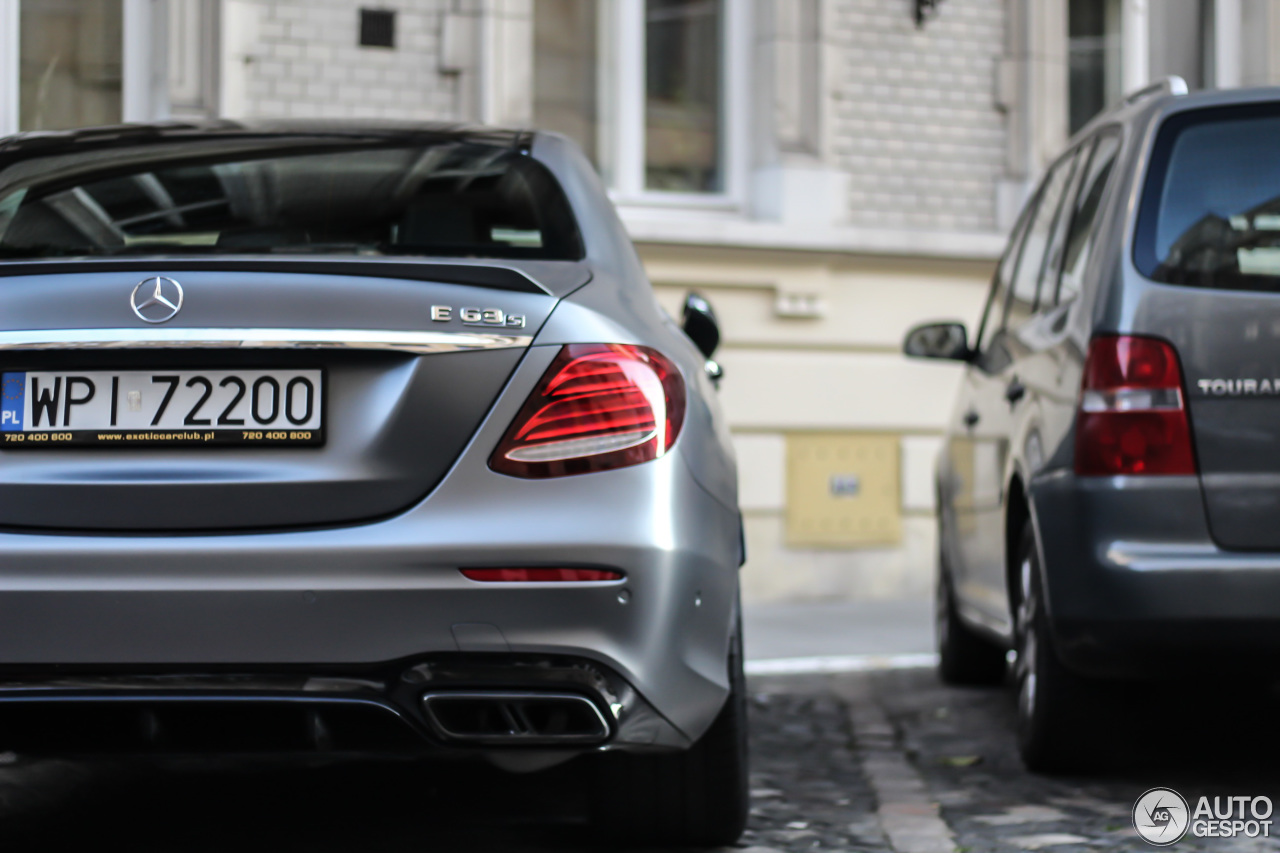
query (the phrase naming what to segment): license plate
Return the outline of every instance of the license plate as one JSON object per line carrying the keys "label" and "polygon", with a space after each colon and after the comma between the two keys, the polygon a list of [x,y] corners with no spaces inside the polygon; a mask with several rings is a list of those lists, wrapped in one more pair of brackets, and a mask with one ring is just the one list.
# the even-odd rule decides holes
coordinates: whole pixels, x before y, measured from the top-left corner
{"label": "license plate", "polygon": [[75,446],[104,446],[315,445],[323,443],[323,372],[319,370],[156,370],[150,371],[4,372],[0,377],[0,448]]}

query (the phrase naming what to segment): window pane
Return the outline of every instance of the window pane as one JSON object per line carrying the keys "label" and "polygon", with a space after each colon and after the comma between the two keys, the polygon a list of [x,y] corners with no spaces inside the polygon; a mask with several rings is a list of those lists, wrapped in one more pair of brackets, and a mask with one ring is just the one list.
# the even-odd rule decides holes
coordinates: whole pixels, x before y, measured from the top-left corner
{"label": "window pane", "polygon": [[1045,179],[1034,218],[1030,224],[1015,274],[1009,304],[1006,310],[1006,326],[1011,329],[1019,327],[1034,311],[1051,230],[1055,221],[1064,191],[1072,174],[1076,154],[1074,153],[1059,161]]}
{"label": "window pane", "polygon": [[573,260],[583,257],[580,237],[568,200],[546,168],[506,144],[443,139],[408,145],[394,135],[256,135],[250,130],[244,136],[196,136],[184,141],[161,140],[146,146],[117,146],[88,155],[40,145],[38,140],[7,147],[0,174],[0,260],[77,256],[256,254],[447,256]]}
{"label": "window pane", "polygon": [[646,71],[645,185],[648,189],[693,192],[719,192],[724,187],[721,166],[721,53],[722,7],[719,0],[646,0]]}
{"label": "window pane", "polygon": [[122,0],[20,0],[20,33],[19,128],[23,130],[56,129],[117,123],[121,120]]}
{"label": "window pane", "polygon": [[592,162],[597,163],[598,126],[597,109],[597,3],[592,0],[534,0],[534,89],[533,118],[538,128],[563,134],[576,141]]}
{"label": "window pane", "polygon": [[1280,131],[1280,110],[1269,104],[1188,112],[1167,119],[1157,137],[1138,218],[1134,252],[1138,268],[1147,276],[1163,282],[1213,288],[1280,291],[1280,162],[1275,155],[1275,141]]}
{"label": "window pane", "polygon": [[1084,126],[1090,119],[1120,98],[1120,0],[1069,0],[1069,126],[1072,133]]}
{"label": "window pane", "polygon": [[1087,141],[1079,146],[1075,155],[1070,181],[1052,226],[1050,241],[1043,263],[1036,311],[1044,311],[1057,305],[1056,299],[1068,236],[1068,230],[1072,225],[1086,166],[1092,154],[1096,138]]}
{"label": "window pane", "polygon": [[1026,233],[1028,221],[1034,216],[1034,198],[1023,210],[1013,230],[1011,237],[994,275],[992,284],[979,326],[976,346],[979,351],[984,351],[997,331],[1012,280],[1014,270]]}
{"label": "window pane", "polygon": [[1059,287],[1058,301],[1065,302],[1079,293],[1085,268],[1091,251],[1094,237],[1094,224],[1101,210],[1101,200],[1120,147],[1120,137],[1118,133],[1108,133],[1101,137],[1092,157],[1081,191],[1066,243],[1066,252]]}

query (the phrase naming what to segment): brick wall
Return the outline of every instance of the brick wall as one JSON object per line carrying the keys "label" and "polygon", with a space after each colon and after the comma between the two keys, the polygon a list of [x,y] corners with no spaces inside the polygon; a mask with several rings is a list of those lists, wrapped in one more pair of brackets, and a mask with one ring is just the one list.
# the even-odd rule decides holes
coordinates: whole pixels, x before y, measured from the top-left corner
{"label": "brick wall", "polygon": [[[944,0],[922,30],[915,27],[909,0],[819,0],[823,64],[822,157],[827,167],[848,174],[846,224],[871,228],[996,232],[996,185],[1006,168],[1006,118],[995,105],[997,59],[1004,50],[1005,0]],[[461,9],[474,16],[477,7],[448,0],[398,0],[392,5],[370,2],[369,7],[397,9],[395,49],[359,47],[359,4],[350,0],[234,0],[254,11],[253,33],[244,47],[242,115],[257,116],[458,120],[478,116],[474,76],[440,71],[444,14]],[[508,109],[490,119],[520,124],[529,119]]]}
{"label": "brick wall", "polygon": [[[359,47],[359,7],[348,0],[255,0],[257,19],[254,43],[247,47],[244,114],[251,116],[452,120],[460,114],[460,76],[440,73],[439,66],[442,15],[450,5],[449,0],[396,0],[395,48]],[[369,3],[370,8],[385,8],[381,3]]]}
{"label": "brick wall", "polygon": [[825,75],[829,92],[828,156],[834,166],[850,175],[848,200],[850,224],[870,227],[977,231],[996,231],[995,187],[1005,163],[1005,119],[994,103],[996,67],[1004,42],[1004,0],[944,0],[922,30],[915,27],[909,3],[880,0],[829,0],[826,54],[834,65]]}

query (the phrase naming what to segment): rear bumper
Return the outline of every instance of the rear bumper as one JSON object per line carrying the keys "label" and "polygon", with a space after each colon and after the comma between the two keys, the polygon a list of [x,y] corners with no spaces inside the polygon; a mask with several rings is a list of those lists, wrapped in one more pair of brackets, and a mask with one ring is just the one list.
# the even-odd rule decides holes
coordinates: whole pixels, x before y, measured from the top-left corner
{"label": "rear bumper", "polygon": [[[677,453],[633,468],[556,480],[528,481],[498,476],[470,454],[425,502],[395,519],[350,528],[218,536],[71,536],[3,533],[0,542],[0,679],[66,673],[351,671],[442,654],[557,655],[597,662],[635,689],[663,722],[647,735],[654,743],[687,744],[708,728],[728,693],[727,659],[737,594],[737,518],[695,484]],[[460,575],[459,566],[602,566],[625,571],[624,582],[531,584],[473,582]]]}
{"label": "rear bumper", "polygon": [[83,669],[53,677],[13,672],[0,681],[0,750],[32,754],[232,754],[315,755],[329,758],[347,755],[506,755],[506,764],[519,767],[521,752],[540,765],[590,749],[686,748],[690,741],[647,703],[624,679],[602,665],[579,658],[542,655],[447,653],[371,667],[303,667],[288,671],[248,670],[195,673],[163,668],[132,675]]}
{"label": "rear bumper", "polygon": [[1077,478],[1067,471],[1034,480],[1030,492],[1041,549],[1048,608],[1058,653],[1067,665],[1085,674],[1130,678],[1159,678],[1175,665],[1179,668],[1202,659],[1217,668],[1236,665],[1254,667],[1280,661],[1280,553],[1225,552],[1213,542],[1208,529],[1198,480],[1193,477],[1115,478]]}

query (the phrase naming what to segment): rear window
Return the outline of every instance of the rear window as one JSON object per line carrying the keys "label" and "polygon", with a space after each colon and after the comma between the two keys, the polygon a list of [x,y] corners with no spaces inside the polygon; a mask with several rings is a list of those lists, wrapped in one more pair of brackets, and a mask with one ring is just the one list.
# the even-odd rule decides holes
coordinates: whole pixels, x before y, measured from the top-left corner
{"label": "rear window", "polygon": [[0,172],[0,260],[63,257],[300,254],[435,256],[577,260],[584,254],[570,206],[556,181],[540,163],[508,146],[452,139],[423,144],[335,137],[274,135],[247,139],[211,137],[81,153],[60,145],[54,154],[10,161]]}
{"label": "rear window", "polygon": [[1205,110],[1176,115],[1165,122],[1157,137],[1138,218],[1134,259],[1141,273],[1157,281],[1201,287],[1254,290],[1280,290],[1280,112],[1280,105]]}

